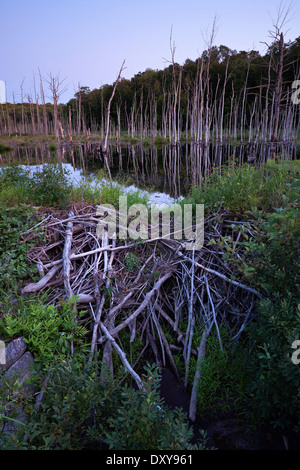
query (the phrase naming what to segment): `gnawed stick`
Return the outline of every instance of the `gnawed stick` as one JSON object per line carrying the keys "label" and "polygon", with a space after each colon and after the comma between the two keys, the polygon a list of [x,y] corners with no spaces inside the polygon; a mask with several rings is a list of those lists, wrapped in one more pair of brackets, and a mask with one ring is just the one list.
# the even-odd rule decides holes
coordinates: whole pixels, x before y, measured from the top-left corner
{"label": "gnawed stick", "polygon": [[205,356],[207,339],[209,335],[212,323],[209,328],[205,327],[203,332],[198,350],[198,356],[197,360],[195,376],[194,377],[194,381],[191,394],[189,410],[189,417],[192,422],[195,422],[196,418],[196,413],[197,395],[199,383],[201,379],[202,367]]}
{"label": "gnawed stick", "polygon": [[41,279],[38,282],[29,284],[24,287],[21,292],[23,294],[36,292],[40,290],[45,287],[45,286],[56,273],[60,268],[60,266],[56,265]]}
{"label": "gnawed stick", "polygon": [[163,330],[160,323],[157,318],[154,312],[154,310],[152,313],[153,317],[156,317],[156,326],[160,333],[162,340],[164,346],[171,365],[173,369],[175,375],[178,380],[180,380],[179,374],[173,357],[170,346],[163,332]]}
{"label": "gnawed stick", "polygon": [[[70,260],[75,260],[79,259],[83,257],[89,256],[93,254],[104,252],[114,252],[121,251],[133,248],[136,248],[136,244],[128,244],[130,245],[125,245],[117,246],[109,245],[89,251],[81,253],[74,254],[74,253],[70,255]],[[64,261],[61,259],[45,264],[44,267],[46,269],[60,264]],[[143,240],[143,244],[152,243],[160,240],[162,239],[158,237],[158,238],[149,239],[147,240]]]}
{"label": "gnawed stick", "polygon": [[[89,360],[89,364],[90,364],[93,358],[95,347],[96,345],[97,333],[105,301],[105,294],[103,293],[99,306],[98,310],[96,313],[96,320],[94,324],[93,331],[91,348]],[[103,275],[103,281],[105,280],[106,274],[107,272],[108,274],[105,286],[107,290],[108,289],[110,284],[110,273],[113,261],[115,255],[114,252],[111,255],[109,262],[107,266],[107,261],[105,258],[105,263]],[[106,245],[108,243],[108,239],[106,235],[103,239],[103,245]]]}
{"label": "gnawed stick", "polygon": [[176,252],[177,255],[190,262],[191,263],[193,263],[200,268],[210,273],[215,275],[228,282],[236,286],[244,289],[254,294],[259,298],[263,298],[262,294],[261,294],[255,289],[247,286],[240,282],[233,280],[222,274],[210,268],[206,267],[186,256],[179,250],[178,250],[171,246],[169,244],[162,240],[162,241],[165,245],[171,249]]}
{"label": "gnawed stick", "polygon": [[126,358],[126,355],[118,345],[107,329],[101,321],[100,323],[100,327],[105,336],[107,340],[109,340],[114,348],[117,352],[126,370],[128,371],[135,381],[139,389],[143,388],[142,387],[142,381],[138,374],[135,372],[131,366]]}
{"label": "gnawed stick", "polygon": [[108,318],[104,323],[106,327],[108,323],[111,319],[114,319],[118,311],[123,307],[133,294],[133,291],[131,291],[121,300],[119,304],[115,306],[110,309],[107,315]]}
{"label": "gnawed stick", "polygon": [[[154,294],[156,293],[164,282],[171,277],[173,273],[172,272],[168,272],[157,281],[154,286],[152,290],[147,293],[143,301],[140,305],[129,317],[116,327],[109,333],[113,336],[114,336],[125,327],[135,318],[143,311],[144,311]],[[102,342],[102,338],[100,338],[98,342]]]}
{"label": "gnawed stick", "polygon": [[[67,224],[63,254],[62,258],[63,260],[63,269],[64,287],[67,299],[73,296],[73,292],[70,283],[70,270],[71,264],[70,260],[71,248],[73,232],[73,223],[71,219]],[[72,218],[74,215],[73,211],[70,211],[69,218]]]}

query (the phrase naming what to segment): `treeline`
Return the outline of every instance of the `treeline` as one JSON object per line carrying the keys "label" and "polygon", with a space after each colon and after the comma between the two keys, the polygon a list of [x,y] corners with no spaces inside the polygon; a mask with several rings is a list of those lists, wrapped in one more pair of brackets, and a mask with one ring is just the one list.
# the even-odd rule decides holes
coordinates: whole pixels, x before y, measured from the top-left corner
{"label": "treeline", "polygon": [[176,62],[175,47],[170,43],[171,58],[169,66],[161,70],[148,69],[135,75],[130,80],[122,78],[119,82],[108,114],[108,104],[113,92],[114,84],[107,84],[98,89],[91,89],[78,83],[78,90],[67,104],[58,104],[64,82],[59,77],[50,75],[46,81],[50,89],[53,103],[45,103],[44,94],[45,80],[40,76],[39,92],[35,88],[35,96],[22,97],[22,103],[7,103],[1,105],[0,122],[0,133],[11,135],[15,133],[53,134],[57,137],[72,140],[74,135],[88,135],[96,133],[104,138],[107,122],[109,118],[109,136],[119,138],[124,137],[144,139],[160,136],[170,142],[176,143],[188,138],[196,142],[208,142],[215,139],[222,142],[226,139],[257,141],[290,141],[296,139],[299,129],[299,107],[292,101],[293,82],[300,78],[300,37],[291,42],[284,43],[283,33],[278,34],[264,55],[254,50],[249,52],[232,50],[223,45],[217,47],[210,44],[200,57],[195,60],[187,59],[182,66]]}

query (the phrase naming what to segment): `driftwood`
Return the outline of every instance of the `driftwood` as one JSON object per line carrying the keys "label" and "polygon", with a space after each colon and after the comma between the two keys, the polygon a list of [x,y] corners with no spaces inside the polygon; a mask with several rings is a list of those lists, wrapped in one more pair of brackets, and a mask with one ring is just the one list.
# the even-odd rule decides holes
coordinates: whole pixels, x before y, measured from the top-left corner
{"label": "driftwood", "polygon": [[[28,254],[28,262],[35,265],[42,278],[37,282],[29,282],[23,286],[22,295],[47,290],[47,302],[59,305],[60,299],[76,296],[74,316],[77,310],[83,309],[87,312],[83,319],[90,327],[90,345],[89,363],[98,360],[102,383],[106,382],[107,374],[114,374],[113,349],[117,353],[125,370],[132,378],[137,386],[141,388],[141,380],[137,371],[142,354],[134,365],[129,362],[126,349],[133,341],[141,341],[144,351],[148,349],[159,367],[170,366],[179,379],[174,354],[181,356],[185,370],[184,384],[188,387],[191,356],[197,357],[197,367],[191,392],[190,419],[195,421],[197,396],[202,370],[201,366],[205,358],[205,347],[210,335],[214,334],[219,341],[220,348],[223,349],[221,327],[226,327],[231,334],[232,341],[237,341],[254,314],[255,300],[263,295],[255,289],[240,281],[234,266],[224,262],[217,243],[208,243],[221,237],[224,229],[229,230],[231,221],[220,215],[211,218],[206,227],[204,245],[200,251],[185,250],[185,241],[155,237],[142,241],[110,239],[105,230],[100,240],[97,234],[97,225],[106,213],[93,207],[79,207],[74,205],[71,212],[62,215],[49,214],[23,236],[33,237],[36,230],[43,230],[47,235],[47,241],[33,247]],[[121,333],[127,328],[130,334],[129,344],[122,344]],[[200,345],[195,345],[195,332],[202,337]],[[241,233],[236,236],[235,248],[238,252]],[[129,261],[133,254],[136,264],[132,266]]]}

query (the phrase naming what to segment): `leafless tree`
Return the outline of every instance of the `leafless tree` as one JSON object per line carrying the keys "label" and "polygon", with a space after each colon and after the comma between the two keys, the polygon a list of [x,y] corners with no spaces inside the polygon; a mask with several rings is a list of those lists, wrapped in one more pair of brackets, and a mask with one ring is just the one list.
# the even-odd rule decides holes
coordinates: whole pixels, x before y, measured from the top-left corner
{"label": "leafless tree", "polygon": [[44,132],[47,137],[48,135],[48,127],[47,112],[46,107],[45,96],[44,92],[42,75],[41,74],[40,70],[39,68],[40,86],[40,91],[43,109],[43,114],[44,128]]}
{"label": "leafless tree", "polygon": [[[272,105],[272,116],[271,140],[274,144],[278,139],[278,131],[280,111],[280,107],[282,98],[283,86],[283,72],[284,50],[284,37],[287,31],[282,31],[291,19],[293,4],[286,6],[281,1],[277,8],[277,14],[275,19],[272,19],[272,30],[269,31],[269,35],[272,40],[272,45],[266,44],[270,52],[270,66],[275,73],[275,81]],[[277,48],[277,54],[274,53]],[[274,146],[273,147],[273,154],[274,152]],[[268,82],[268,88],[269,86],[269,80]]]}
{"label": "leafless tree", "polygon": [[109,100],[107,108],[106,123],[106,127],[105,138],[103,148],[103,152],[106,153],[107,149],[108,136],[109,132],[110,112],[111,105],[113,98],[115,94],[116,89],[121,78],[121,75],[124,69],[125,69],[124,64],[125,66],[125,59],[124,59],[118,75],[113,88],[112,94]]}
{"label": "leafless tree", "polygon": [[47,80],[52,95],[53,105],[54,132],[56,139],[59,139],[60,125],[59,126],[58,113],[58,102],[62,94],[66,91],[66,87],[62,87],[63,83],[64,83],[65,79],[61,79],[59,75],[53,76],[51,72],[48,74],[48,78]]}

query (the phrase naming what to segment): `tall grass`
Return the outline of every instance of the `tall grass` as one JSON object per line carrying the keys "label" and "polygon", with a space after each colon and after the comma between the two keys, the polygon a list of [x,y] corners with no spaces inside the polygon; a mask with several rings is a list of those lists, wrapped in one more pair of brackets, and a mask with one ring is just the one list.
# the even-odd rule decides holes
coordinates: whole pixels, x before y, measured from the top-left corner
{"label": "tall grass", "polygon": [[59,164],[45,164],[41,169],[31,174],[29,169],[17,166],[5,167],[0,173],[0,202],[5,203],[11,206],[22,203],[45,206],[65,208],[70,204],[80,202],[94,204],[112,204],[117,210],[119,206],[119,197],[126,195],[128,207],[138,203],[148,205],[148,198],[147,194],[139,190],[126,190],[126,188],[118,184],[108,182],[103,179],[95,178],[83,178],[79,184],[74,185],[70,178],[69,172]]}
{"label": "tall grass", "polygon": [[191,186],[188,196],[180,203],[184,204],[188,203],[193,205],[200,204],[204,204],[206,215],[216,212],[220,210],[232,213],[242,213],[248,211],[257,209],[267,211],[286,203],[290,200],[294,200],[299,192],[299,174],[300,168],[299,161],[294,162],[290,161],[283,164],[270,161],[264,166],[257,168],[246,165],[236,167],[234,163],[229,161],[229,163],[220,168],[215,169],[205,177],[202,178],[201,184],[195,184]]}

